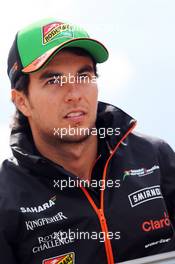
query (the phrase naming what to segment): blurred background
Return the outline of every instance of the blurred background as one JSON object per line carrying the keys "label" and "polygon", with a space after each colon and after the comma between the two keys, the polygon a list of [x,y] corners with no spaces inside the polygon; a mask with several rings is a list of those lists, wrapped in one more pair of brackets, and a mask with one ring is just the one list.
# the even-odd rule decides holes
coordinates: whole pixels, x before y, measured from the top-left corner
{"label": "blurred background", "polygon": [[175,149],[175,53],[175,35],[174,31],[175,21],[175,0],[107,0],[109,1],[93,0],[84,1],[76,0],[67,0],[61,1],[57,0],[47,1],[49,0],[25,1],[20,0],[16,1],[8,0],[1,3],[0,14],[1,40],[0,47],[0,162],[6,157],[10,155],[9,142],[9,125],[13,115],[14,108],[10,100],[10,83],[6,73],[6,69],[8,52],[13,41],[17,31],[30,23],[46,17],[56,17],[61,20],[66,20],[83,27],[89,32],[90,36],[104,43],[109,50],[110,54],[109,60],[105,63],[98,66],[99,78],[99,100],[111,103],[122,109],[138,120],[137,131],[164,139]]}

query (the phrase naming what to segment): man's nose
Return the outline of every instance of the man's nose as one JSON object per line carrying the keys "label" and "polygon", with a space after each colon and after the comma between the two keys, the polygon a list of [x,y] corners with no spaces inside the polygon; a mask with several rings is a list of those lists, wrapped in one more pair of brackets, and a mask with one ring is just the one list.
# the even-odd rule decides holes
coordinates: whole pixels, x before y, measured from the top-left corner
{"label": "man's nose", "polygon": [[69,83],[65,84],[67,85],[67,91],[65,97],[65,102],[78,101],[80,101],[82,97],[81,92],[80,85],[79,85],[76,83]]}

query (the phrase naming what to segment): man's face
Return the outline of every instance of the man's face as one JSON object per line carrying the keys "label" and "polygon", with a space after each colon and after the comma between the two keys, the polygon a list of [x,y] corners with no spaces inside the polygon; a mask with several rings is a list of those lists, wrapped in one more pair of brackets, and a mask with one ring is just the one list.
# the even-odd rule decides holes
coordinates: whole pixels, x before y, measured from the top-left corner
{"label": "man's face", "polygon": [[[30,79],[28,101],[28,117],[32,131],[36,135],[42,138],[51,144],[55,144],[57,142],[79,142],[85,140],[88,136],[89,132],[80,133],[80,128],[86,128],[90,129],[95,126],[97,107],[97,100],[98,94],[97,85],[94,79],[94,72],[92,59],[87,56],[79,56],[68,51],[63,50],[54,57],[45,68],[37,72],[30,74]],[[75,128],[69,135],[70,128]],[[63,133],[61,136],[61,130],[62,129]]]}

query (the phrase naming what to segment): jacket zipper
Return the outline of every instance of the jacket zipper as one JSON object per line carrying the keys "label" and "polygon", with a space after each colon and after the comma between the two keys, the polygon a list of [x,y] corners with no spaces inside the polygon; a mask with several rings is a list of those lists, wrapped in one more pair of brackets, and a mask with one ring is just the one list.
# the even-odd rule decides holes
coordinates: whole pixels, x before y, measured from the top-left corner
{"label": "jacket zipper", "polygon": [[108,230],[105,217],[103,212],[102,209],[97,208],[97,207],[92,198],[86,189],[82,186],[81,187],[85,195],[89,201],[97,215],[101,226],[101,228],[105,235],[104,244],[105,242],[105,249],[107,257],[108,264],[114,264],[114,262],[112,250],[110,240],[108,238],[107,233],[108,235]]}
{"label": "jacket zipper", "polygon": [[[108,237],[108,227],[106,221],[106,219],[104,213],[104,188],[102,189],[101,194],[100,208],[98,208],[90,195],[86,189],[82,186],[79,188],[81,188],[88,200],[92,206],[97,215],[98,216],[102,231],[105,233],[105,241],[104,239],[106,253],[107,257],[107,263],[110,264],[114,264],[114,260],[111,243],[109,238]],[[136,126],[136,122],[134,122],[133,126],[129,129],[117,144],[113,151],[112,150],[110,155],[105,165],[103,175],[103,180],[105,180],[106,179],[107,169],[110,161],[114,154],[117,150],[120,145],[132,131],[135,127]]]}
{"label": "jacket zipper", "polygon": [[108,263],[113,264],[114,264],[114,260],[113,255],[111,244],[107,234],[108,234],[108,229],[105,216],[103,211],[101,210],[103,209],[99,209],[99,215],[101,227],[102,229],[105,233],[105,246],[107,257]]}

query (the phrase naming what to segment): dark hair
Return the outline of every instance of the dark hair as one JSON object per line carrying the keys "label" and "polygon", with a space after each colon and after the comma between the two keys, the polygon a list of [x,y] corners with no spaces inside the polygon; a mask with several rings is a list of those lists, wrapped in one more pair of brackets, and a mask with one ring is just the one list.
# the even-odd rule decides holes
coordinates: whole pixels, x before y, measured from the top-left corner
{"label": "dark hair", "polygon": [[[20,110],[16,108],[12,123],[12,128],[16,128],[14,129],[21,128],[26,128],[26,129],[30,128],[28,120],[29,119],[25,116],[23,114]],[[20,77],[18,79],[15,83],[15,89],[22,92],[23,92],[27,97],[29,93],[28,86],[29,88],[30,79],[28,74],[21,73]],[[95,60],[90,54],[90,53],[83,49],[76,47],[78,48],[70,47],[63,49],[79,56],[87,56],[91,58],[93,63],[93,67],[95,76],[98,77],[97,69]]]}
{"label": "dark hair", "polygon": [[[11,126],[14,129],[22,128],[26,128],[26,129],[30,127],[29,124],[28,119],[16,106],[15,114],[14,114]],[[20,77],[18,79],[15,83],[15,87],[14,88],[19,91],[23,92],[27,97],[29,92],[29,90],[28,89],[30,81],[29,75],[21,73]]]}

